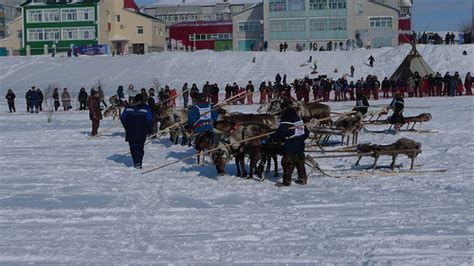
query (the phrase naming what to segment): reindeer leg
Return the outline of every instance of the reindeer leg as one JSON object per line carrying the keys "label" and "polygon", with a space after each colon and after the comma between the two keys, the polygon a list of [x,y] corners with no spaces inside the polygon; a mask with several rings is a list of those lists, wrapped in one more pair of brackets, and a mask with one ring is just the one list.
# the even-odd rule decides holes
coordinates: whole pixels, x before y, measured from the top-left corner
{"label": "reindeer leg", "polygon": [[379,155],[376,155],[374,158],[374,162],[372,166],[372,171],[374,171],[376,167],[377,162],[379,158]]}
{"label": "reindeer leg", "polygon": [[273,158],[275,167],[274,176],[274,177],[278,177],[279,176],[278,169],[278,159],[277,155],[274,155]]}
{"label": "reindeer leg", "polygon": [[412,128],[411,126],[411,130],[414,130],[414,128],[417,122],[414,122]]}
{"label": "reindeer leg", "polygon": [[411,160],[410,170],[413,170],[415,158],[415,156],[413,156],[412,155]]}
{"label": "reindeer leg", "polygon": [[394,170],[397,156],[395,153],[392,157],[392,162],[390,166],[391,170],[393,171]]}
{"label": "reindeer leg", "polygon": [[355,165],[358,166],[360,161],[362,157],[363,156],[359,156],[357,161],[356,161]]}
{"label": "reindeer leg", "polygon": [[236,175],[239,177],[241,176],[240,163],[238,155],[236,155],[234,156],[235,162],[237,173]]}

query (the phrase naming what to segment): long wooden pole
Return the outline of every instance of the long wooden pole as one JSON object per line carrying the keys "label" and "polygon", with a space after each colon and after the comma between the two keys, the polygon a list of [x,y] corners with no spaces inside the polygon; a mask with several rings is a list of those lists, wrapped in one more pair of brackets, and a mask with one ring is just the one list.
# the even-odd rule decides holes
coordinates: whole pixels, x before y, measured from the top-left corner
{"label": "long wooden pole", "polygon": [[[217,104],[214,108],[200,115],[200,117],[219,109],[237,100],[242,96],[246,97],[244,96],[248,93],[242,92],[227,99],[222,102]],[[175,128],[179,128],[187,123],[187,121],[181,121],[170,126],[148,137],[145,143],[145,145],[149,144],[154,139],[151,139],[155,136],[159,137],[171,130]],[[132,152],[128,151],[127,153],[123,154],[119,157],[118,156],[117,160],[124,157],[128,155]]]}
{"label": "long wooden pole", "polygon": [[[191,156],[186,157],[167,164],[151,169],[147,170],[141,173],[144,174],[149,173],[169,166],[179,162],[187,160],[193,158],[198,155],[204,155],[221,149],[221,147],[217,147],[217,148],[210,149],[203,153],[199,152]],[[231,145],[236,145],[245,142],[265,137],[275,133],[277,131],[275,130],[269,132],[252,137],[232,143]],[[336,116],[333,117],[329,117],[321,119],[317,119],[316,123],[317,122],[325,121],[335,117],[338,117]],[[306,125],[310,123],[311,122],[308,122],[303,125]],[[294,127],[289,128],[293,130]],[[315,121],[314,119],[313,122]]]}
{"label": "long wooden pole", "polygon": [[352,154],[332,155],[314,156],[310,156],[315,159],[333,158],[352,157],[367,156],[371,156],[376,154],[383,155],[392,155],[402,153],[414,152],[418,150],[412,149],[408,150],[400,150],[386,151],[372,152],[360,153]]}

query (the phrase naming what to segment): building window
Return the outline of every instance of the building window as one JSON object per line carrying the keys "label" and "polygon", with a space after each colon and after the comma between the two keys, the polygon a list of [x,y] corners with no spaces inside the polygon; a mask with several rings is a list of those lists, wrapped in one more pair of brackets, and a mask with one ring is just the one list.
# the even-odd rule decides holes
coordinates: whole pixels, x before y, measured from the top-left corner
{"label": "building window", "polygon": [[248,21],[244,22],[238,22],[238,31],[241,32],[259,32],[260,30],[260,22],[258,21]]}
{"label": "building window", "polygon": [[78,20],[81,21],[94,21],[95,19],[95,17],[94,8],[79,8],[78,11]]}
{"label": "building window", "polygon": [[327,9],[327,0],[310,0],[310,9],[313,10],[318,10]]}
{"label": "building window", "polygon": [[28,10],[27,13],[27,18],[28,22],[32,23],[37,22],[42,22],[43,20],[43,11],[41,10]]}
{"label": "building window", "polygon": [[335,31],[346,30],[347,26],[346,25],[346,20],[344,19],[329,19],[328,22],[329,20],[328,26],[329,24],[329,30]]}
{"label": "building window", "polygon": [[60,10],[58,9],[46,9],[48,10],[43,10],[44,14],[43,12],[44,21],[47,22],[58,22],[61,20],[60,17]]}
{"label": "building window", "polygon": [[44,40],[50,40],[48,41],[56,40],[60,40],[60,30],[58,29],[44,29]]}
{"label": "building window", "polygon": [[370,28],[392,28],[392,18],[390,17],[379,17],[377,18],[370,18],[369,20]]}
{"label": "building window", "polygon": [[285,32],[286,30],[286,21],[276,20],[278,21],[270,21],[270,31],[273,32]]}
{"label": "building window", "polygon": [[327,31],[328,29],[327,20],[325,19],[312,19],[314,20],[310,20],[310,31]]}
{"label": "building window", "polygon": [[305,26],[305,20],[288,20],[287,23],[287,31],[294,32],[304,32],[306,27]]}
{"label": "building window", "polygon": [[346,9],[346,0],[328,0],[329,8],[332,9]]}
{"label": "building window", "polygon": [[288,0],[288,10],[291,11],[304,11],[305,9],[305,0]]}
{"label": "building window", "polygon": [[43,41],[44,39],[44,30],[42,29],[28,29],[27,32],[28,37],[28,41]]}
{"label": "building window", "polygon": [[117,23],[121,22],[121,20],[120,15],[116,15],[116,22],[119,22]]}
{"label": "building window", "polygon": [[95,28],[93,27],[81,27],[79,28],[62,28],[62,40],[91,40],[95,39]]}
{"label": "building window", "polygon": [[78,10],[76,9],[63,9],[61,10],[62,14],[62,21],[76,21],[78,20],[77,13]]}
{"label": "building window", "polygon": [[143,35],[144,31],[143,26],[137,26],[136,31],[138,36],[139,35]]}
{"label": "building window", "polygon": [[270,0],[269,4],[270,6],[270,12],[277,12],[286,11],[287,7],[286,4],[286,0]]}
{"label": "building window", "polygon": [[20,38],[21,40],[23,33],[22,35],[22,30],[18,30],[17,33],[17,38]]}
{"label": "building window", "polygon": [[189,35],[189,40],[192,41],[200,41],[219,40],[228,40],[232,39],[232,34],[228,33],[216,33],[214,34],[193,34]]}
{"label": "building window", "polygon": [[95,28],[93,27],[85,27],[81,28],[78,28],[79,34],[79,38],[82,39],[87,40],[91,40],[95,39]]}

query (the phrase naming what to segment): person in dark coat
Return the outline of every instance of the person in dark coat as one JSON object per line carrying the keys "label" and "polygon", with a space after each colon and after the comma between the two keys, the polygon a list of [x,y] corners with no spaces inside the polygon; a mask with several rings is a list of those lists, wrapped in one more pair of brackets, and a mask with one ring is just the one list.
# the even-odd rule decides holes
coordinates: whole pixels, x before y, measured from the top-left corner
{"label": "person in dark coat", "polygon": [[303,120],[298,115],[295,109],[291,107],[291,101],[284,101],[281,106],[282,111],[280,124],[276,132],[270,136],[271,140],[274,142],[283,142],[282,157],[283,179],[281,183],[277,183],[277,186],[290,186],[294,169],[296,168],[298,173],[298,178],[295,183],[303,185],[307,184],[307,177],[305,167],[305,156],[304,152],[305,148],[305,140],[309,135],[309,131],[304,124]]}
{"label": "person in dark coat", "polygon": [[212,89],[212,85],[210,85],[208,81],[207,81],[203,87],[202,92],[206,97],[209,102],[211,101],[211,97],[210,99]]}
{"label": "person in dark coat", "polygon": [[124,89],[122,85],[118,86],[117,92],[117,96],[119,103],[119,105],[123,105],[123,102],[125,98],[124,91]]}
{"label": "person in dark coat", "polygon": [[230,98],[231,98],[232,94],[232,90],[233,90],[231,85],[229,84],[227,84],[225,88],[225,98],[226,100]]}
{"label": "person in dark coat", "polygon": [[275,78],[275,82],[276,84],[280,84],[282,80],[282,78],[280,74],[278,72]]}
{"label": "person in dark coat", "polygon": [[365,115],[367,112],[370,105],[367,98],[364,94],[359,92],[359,93],[356,94],[356,104],[352,111],[356,111],[362,113],[360,114]]}
{"label": "person in dark coat", "polygon": [[390,107],[393,111],[393,115],[390,117],[389,122],[390,124],[394,125],[395,133],[395,134],[399,133],[400,129],[403,124],[405,124],[405,120],[403,115],[404,107],[404,100],[401,94],[402,93],[397,92],[394,94],[394,98],[392,101],[390,105]]}
{"label": "person in dark coat", "polygon": [[[88,95],[84,87],[81,87],[78,97],[78,100],[80,104],[80,106],[79,110],[87,110],[87,105]],[[92,91],[94,91],[93,89]]]}
{"label": "person in dark coat", "polygon": [[[98,133],[98,129],[100,125],[100,121],[102,118],[100,103],[101,101],[98,92],[93,89],[92,88],[90,96],[88,97],[89,105],[89,115],[90,119],[92,122],[92,129],[91,136],[96,136]],[[84,91],[85,93],[85,88]]]}
{"label": "person in dark coat", "polygon": [[211,103],[213,104],[217,104],[219,101],[219,88],[217,84],[215,83],[214,83],[211,88]]}
{"label": "person in dark coat", "polygon": [[58,88],[55,88],[52,95],[54,103],[54,107],[55,111],[59,111],[58,110],[60,106],[60,101]]}
{"label": "person in dark coat", "polygon": [[187,108],[188,106],[189,101],[189,97],[190,91],[188,87],[188,83],[187,82],[183,85],[182,89],[183,105],[184,108]]}
{"label": "person in dark coat", "polygon": [[148,93],[147,104],[152,114],[152,128],[150,134],[155,136],[152,137],[156,139],[156,133],[158,132],[158,128],[159,116],[160,115],[159,110],[160,105],[158,103],[158,99],[155,95],[155,91],[154,88],[150,88]]}
{"label": "person in dark coat", "polygon": [[25,99],[27,112],[30,112],[31,104],[31,94],[33,86],[32,88],[28,90],[25,94]]}
{"label": "person in dark coat", "polygon": [[42,111],[42,106],[44,99],[44,95],[42,91],[38,88],[37,90],[38,94],[38,105],[39,111]]}
{"label": "person in dark coat", "polygon": [[8,89],[7,93],[5,97],[7,101],[10,113],[15,112],[16,112],[14,100],[15,100],[16,96],[11,89]]}
{"label": "person in dark coat", "polygon": [[144,103],[141,94],[137,94],[134,98],[134,103],[125,108],[121,116],[121,122],[125,129],[126,135],[125,141],[129,142],[130,151],[135,168],[140,169],[142,168],[142,164],[144,153],[144,145],[148,134],[152,129],[152,113],[148,106]]}
{"label": "person in dark coat", "polygon": [[38,93],[38,92],[35,87],[32,87],[30,94],[30,113],[38,113],[39,111],[39,102],[40,96]]}
{"label": "person in dark coat", "polygon": [[195,104],[197,101],[197,99],[199,95],[199,90],[196,84],[194,83],[193,83],[190,91],[190,95],[192,102],[192,104]]}
{"label": "person in dark coat", "polygon": [[370,66],[371,67],[375,66],[374,65],[375,58],[371,55],[368,59]]}

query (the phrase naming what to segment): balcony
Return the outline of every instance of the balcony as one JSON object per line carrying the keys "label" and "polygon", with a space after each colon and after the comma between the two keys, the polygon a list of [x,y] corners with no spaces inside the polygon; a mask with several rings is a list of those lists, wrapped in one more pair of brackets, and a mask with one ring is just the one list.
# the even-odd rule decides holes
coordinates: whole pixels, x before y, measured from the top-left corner
{"label": "balcony", "polygon": [[327,31],[311,31],[310,34],[310,38],[313,40],[333,40],[337,39],[338,40],[343,39],[347,39],[347,31],[345,30],[332,30],[334,31],[329,30]]}
{"label": "balcony", "polygon": [[336,17],[347,16],[347,9],[319,9],[315,10],[309,10],[308,12],[308,16],[311,17]]}
{"label": "balcony", "polygon": [[301,17],[301,18],[306,16],[306,11],[281,11],[277,12],[269,12],[269,17],[270,19],[275,18],[296,18]]}

